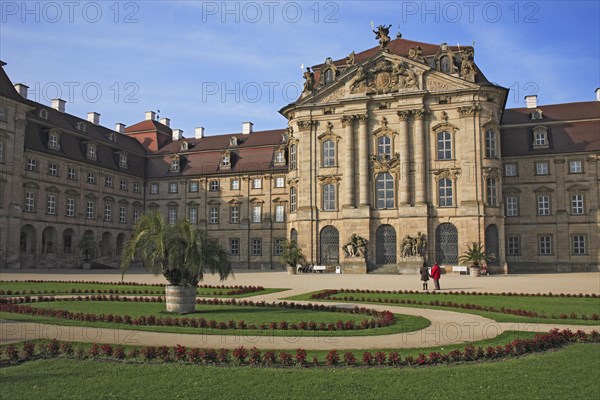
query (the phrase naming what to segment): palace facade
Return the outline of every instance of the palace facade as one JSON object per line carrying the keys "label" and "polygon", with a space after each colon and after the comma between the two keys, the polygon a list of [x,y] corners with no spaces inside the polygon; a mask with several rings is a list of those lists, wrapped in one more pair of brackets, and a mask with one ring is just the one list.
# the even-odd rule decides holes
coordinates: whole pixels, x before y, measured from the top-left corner
{"label": "palace facade", "polygon": [[[508,90],[489,82],[474,62],[474,49],[396,39],[340,60],[329,59],[307,71],[301,98],[279,110],[289,124],[280,130],[254,131],[252,122],[243,123],[240,133],[205,137],[204,129],[197,127],[191,139],[149,111],[143,121],[127,127],[119,122],[113,130],[100,125],[100,115],[91,111],[85,120],[67,113],[65,101],[56,98],[50,107],[27,99],[27,86],[12,83],[2,68],[0,81],[0,268],[80,268],[84,265],[118,267],[120,250],[143,212],[159,209],[171,223],[184,217],[219,239],[237,269],[280,269],[277,259],[285,239],[297,239],[310,263],[341,267],[346,274],[379,271],[414,273],[423,258],[450,266],[459,264],[458,256],[473,242],[482,242],[495,256],[487,267],[494,273],[527,272],[594,271],[599,270],[600,101],[538,106],[536,96],[527,97],[527,108],[505,109]],[[366,239],[366,247],[348,246],[351,238]]]}

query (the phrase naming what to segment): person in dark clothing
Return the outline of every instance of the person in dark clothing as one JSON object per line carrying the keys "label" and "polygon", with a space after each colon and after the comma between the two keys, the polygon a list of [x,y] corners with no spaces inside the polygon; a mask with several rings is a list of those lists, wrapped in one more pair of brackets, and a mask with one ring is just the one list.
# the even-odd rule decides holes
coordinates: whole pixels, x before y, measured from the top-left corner
{"label": "person in dark clothing", "polygon": [[423,283],[423,290],[428,290],[429,271],[428,270],[427,263],[424,262],[421,268],[420,269],[421,280]]}

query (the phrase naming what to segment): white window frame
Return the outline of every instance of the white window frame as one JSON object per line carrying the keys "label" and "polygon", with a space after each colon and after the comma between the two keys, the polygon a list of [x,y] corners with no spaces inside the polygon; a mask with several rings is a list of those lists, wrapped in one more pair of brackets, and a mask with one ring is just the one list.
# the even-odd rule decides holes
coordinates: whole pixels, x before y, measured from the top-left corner
{"label": "white window frame", "polygon": [[155,182],[150,184],[150,194],[155,195],[155,194],[159,194],[159,184]]}
{"label": "white window frame", "polygon": [[253,238],[252,241],[251,246],[252,244],[252,256],[262,256],[262,239],[260,238]]}
{"label": "white window frame", "polygon": [[540,216],[547,216],[551,214],[550,211],[550,195],[546,194],[540,194],[542,195],[538,195],[536,200],[537,202],[537,215]]}
{"label": "white window frame", "polygon": [[86,200],[86,219],[94,219],[94,201],[88,200]]}
{"label": "white window frame", "polygon": [[252,188],[255,189],[262,189],[262,178],[253,178],[252,183]]}
{"label": "white window frame", "polygon": [[199,182],[197,181],[190,181],[189,184],[188,189],[190,193],[195,193],[199,192]]}
{"label": "white window frame", "polygon": [[140,193],[141,191],[141,184],[138,182],[134,182],[133,187],[133,192],[136,193]]}
{"label": "white window frame", "polygon": [[571,214],[576,215],[581,215],[585,213],[584,204],[585,197],[584,194],[580,193],[576,193],[571,195]]}
{"label": "white window frame", "polygon": [[59,135],[55,133],[50,133],[49,136],[48,143],[48,147],[55,150],[60,150],[60,148]]}
{"label": "white window frame", "polygon": [[572,255],[585,255],[587,254],[586,243],[586,235],[582,234],[573,234],[571,239],[572,243]]}
{"label": "white window frame", "polygon": [[553,254],[552,243],[552,235],[540,235],[538,238],[538,249],[539,255],[544,256],[549,256]]}
{"label": "white window frame", "polygon": [[485,134],[486,150],[486,158],[497,158],[497,147],[496,132],[492,129],[488,129]]}
{"label": "white window frame", "polygon": [[377,209],[390,209],[394,208],[395,202],[395,184],[393,175],[388,172],[384,172],[377,175],[375,182],[376,203]]}
{"label": "white window frame", "polygon": [[133,211],[133,216],[132,220],[135,225],[138,221],[139,221],[141,213],[141,210],[137,208],[134,208]]}
{"label": "white window frame", "polygon": [[56,213],[56,195],[54,194],[48,194],[47,197],[47,204],[46,213],[49,215],[55,215]]}
{"label": "white window frame", "polygon": [[193,206],[189,208],[188,213],[188,218],[189,222],[193,224],[197,224],[198,220],[198,207]]}
{"label": "white window frame", "polygon": [[274,187],[277,188],[284,188],[285,186],[285,178],[280,176],[279,177],[275,177]]}
{"label": "white window frame", "polygon": [[453,154],[452,137],[452,133],[448,131],[442,131],[437,133],[436,138],[437,147],[436,145],[437,156],[437,160],[452,160]]}
{"label": "white window frame", "polygon": [[255,223],[261,223],[262,221],[262,205],[258,205],[254,204],[252,208],[252,222]]}
{"label": "white window frame", "polygon": [[128,157],[126,153],[120,153],[119,156],[119,166],[122,168],[127,168],[128,166]]}
{"label": "white window frame", "polygon": [[174,225],[177,221],[177,207],[169,207],[168,210],[168,222],[170,225]]}
{"label": "white window frame", "polygon": [[219,190],[219,181],[217,180],[214,180],[210,181],[209,191],[214,192],[220,191]]}
{"label": "white window frame", "polygon": [[297,210],[297,188],[294,186],[293,185],[290,189],[290,211],[291,213],[295,213]]}
{"label": "white window frame", "polygon": [[113,188],[113,178],[109,176],[105,176],[105,187],[109,188]]}
{"label": "white window frame", "polygon": [[549,163],[545,161],[539,161],[541,162],[536,162],[535,167],[536,165],[536,175],[542,176],[545,175],[549,175]]}
{"label": "white window frame", "polygon": [[518,216],[519,214],[519,201],[518,196],[510,195],[511,196],[506,196],[505,200],[506,208],[506,215],[507,217],[511,217]]}
{"label": "white window frame", "polygon": [[323,211],[336,211],[336,185],[332,183],[329,184],[324,184],[322,187],[323,199],[322,203],[323,207]]}
{"label": "white window frame", "polygon": [[387,160],[391,158],[392,150],[392,142],[391,138],[387,135],[381,135],[377,140],[377,155],[380,160]]}
{"label": "white window frame", "polygon": [[35,210],[35,192],[33,191],[27,191],[25,195],[25,211],[28,212],[34,212]]}
{"label": "white window frame", "polygon": [[275,222],[276,222],[280,223],[285,222],[285,206],[282,204],[277,204],[275,207]]}
{"label": "white window frame", "polygon": [[232,256],[236,257],[240,255],[240,239],[238,238],[230,238],[229,241],[230,256]]}
{"label": "white window frame", "polygon": [[32,171],[33,172],[37,170],[37,160],[29,158],[27,158],[26,166],[26,170],[28,171]]}
{"label": "white window frame", "polygon": [[72,167],[68,167],[67,178],[69,180],[76,181],[77,179],[77,171],[76,169]]}
{"label": "white window frame", "polygon": [[49,162],[48,165],[48,175],[51,176],[58,176],[58,164],[54,162]]}
{"label": "white window frame", "polygon": [[438,199],[439,207],[454,207],[454,182],[449,178],[441,178],[438,182]]}
{"label": "white window frame", "polygon": [[219,206],[210,206],[209,211],[209,223],[212,224],[219,224]]}
{"label": "white window frame", "polygon": [[322,167],[326,168],[331,167],[336,167],[336,144],[334,140],[330,139],[322,142]]}
{"label": "white window frame", "polygon": [[236,178],[232,178],[230,182],[230,186],[231,190],[240,190],[240,179]]}
{"label": "white window frame", "polygon": [[569,161],[569,173],[572,174],[578,174],[583,173],[583,164],[581,160],[573,160]]}
{"label": "white window frame", "polygon": [[105,203],[104,206],[104,219],[102,219],[106,222],[110,222],[112,219],[112,205],[108,203]]}
{"label": "white window frame", "polygon": [[75,199],[71,197],[67,197],[66,202],[66,217],[75,217]]}
{"label": "white window frame", "polygon": [[486,198],[488,205],[489,206],[494,207],[498,206],[498,198],[497,194],[498,188],[497,179],[495,178],[487,178],[486,181]]}
{"label": "white window frame", "polygon": [[509,177],[513,177],[518,175],[517,163],[506,163],[504,166],[504,176]]}
{"label": "white window frame", "polygon": [[169,182],[168,191],[169,194],[173,194],[178,193],[178,183],[176,182]]}
{"label": "white window frame", "polygon": [[235,204],[236,205],[230,205],[230,223],[233,224],[238,224],[239,222],[239,217],[240,209],[239,205]]}
{"label": "white window frame", "polygon": [[120,206],[119,209],[119,223],[125,223],[127,222],[126,215],[126,207],[122,206]]}
{"label": "white window frame", "polygon": [[520,237],[511,235],[507,237],[507,255],[510,256],[516,256],[520,255],[521,249],[520,241]]}
{"label": "white window frame", "polygon": [[87,144],[86,157],[89,159],[96,160],[97,158],[96,144],[89,143]]}

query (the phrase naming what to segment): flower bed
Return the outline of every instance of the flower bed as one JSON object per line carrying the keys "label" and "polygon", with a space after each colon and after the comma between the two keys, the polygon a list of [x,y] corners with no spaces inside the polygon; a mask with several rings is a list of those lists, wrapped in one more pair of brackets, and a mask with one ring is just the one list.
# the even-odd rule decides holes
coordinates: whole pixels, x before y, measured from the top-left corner
{"label": "flower bed", "polygon": [[559,348],[569,343],[582,342],[600,343],[600,334],[597,330],[589,334],[582,331],[559,330],[555,329],[547,333],[537,335],[531,339],[517,339],[503,346],[475,347],[471,345],[445,353],[438,352],[422,353],[416,357],[408,356],[402,359],[395,350],[388,353],[380,351],[373,353],[366,351],[359,361],[352,352],[345,352],[342,357],[337,350],[330,350],[322,361],[315,356],[309,363],[305,349],[297,349],[293,354],[286,351],[276,352],[268,350],[264,351],[255,348],[247,349],[242,346],[232,350],[224,349],[209,349],[189,348],[179,345],[172,348],[150,346],[126,349],[120,345],[94,343],[91,347],[79,344],[74,345],[69,342],[61,342],[54,340],[47,343],[37,344],[33,342],[25,342],[19,345],[11,344],[0,348],[0,366],[6,366],[34,359],[63,357],[68,358],[109,360],[130,362],[169,363],[228,366],[233,365],[247,366],[284,367],[296,366],[307,367],[341,366],[384,367],[428,366],[507,358]]}
{"label": "flower bed", "polygon": [[414,291],[410,290],[406,291],[392,291],[349,289],[341,289],[339,290],[326,290],[311,295],[311,298],[316,299],[344,301],[354,301],[375,303],[420,305],[446,307],[500,313],[534,318],[555,319],[570,319],[591,320],[596,321],[600,320],[599,314],[595,313],[591,315],[571,313],[570,314],[550,315],[522,309],[512,309],[503,307],[499,308],[491,306],[483,306],[478,304],[468,303],[460,303],[449,301],[432,300],[427,302],[425,301],[406,299],[386,299],[344,295],[342,296],[335,296],[340,293],[373,294],[417,294],[470,295],[474,296],[483,295],[514,296],[533,297],[554,297],[597,298],[597,294],[583,294],[573,295],[567,294],[553,295],[552,293],[535,295],[520,293],[513,293],[509,292],[500,294],[475,292],[451,292],[453,291],[431,293]]}
{"label": "flower bed", "polygon": [[54,318],[90,322],[103,322],[142,326],[169,326],[218,329],[223,330],[249,329],[254,330],[292,330],[315,331],[331,331],[360,330],[390,326],[395,322],[394,315],[388,311],[378,311],[361,307],[356,307],[349,309],[321,305],[301,304],[291,302],[271,303],[231,299],[197,299],[196,304],[282,308],[327,312],[364,315],[371,317],[358,321],[351,320],[345,321],[339,320],[329,323],[309,321],[303,321],[292,323],[285,321],[273,321],[257,325],[253,324],[246,324],[243,320],[237,321],[225,321],[207,320],[203,318],[143,316],[133,318],[127,315],[76,313],[66,310],[61,310],[33,307],[22,303],[62,301],[103,301],[126,302],[164,302],[163,297],[130,297],[97,295],[81,297],[64,298],[46,297],[0,298],[0,311],[12,313]]}

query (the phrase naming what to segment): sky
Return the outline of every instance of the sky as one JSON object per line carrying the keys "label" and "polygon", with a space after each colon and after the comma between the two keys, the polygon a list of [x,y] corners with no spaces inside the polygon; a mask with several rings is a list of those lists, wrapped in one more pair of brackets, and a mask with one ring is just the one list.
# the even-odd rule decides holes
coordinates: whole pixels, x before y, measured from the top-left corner
{"label": "sky", "polygon": [[101,113],[100,124],[112,128],[117,121],[130,126],[143,120],[145,111],[158,111],[161,118],[171,118],[171,128],[183,129],[185,137],[193,137],[195,127],[205,127],[207,135],[241,132],[241,122],[252,121],[256,130],[286,128],[286,121],[277,111],[298,98],[303,82],[301,66],[319,65],[328,57],[339,59],[378,45],[370,26],[391,25],[391,37],[400,31],[404,39],[436,44],[474,45],[476,63],[490,81],[510,89],[507,108],[524,107],[524,96],[536,93],[540,105],[595,100],[595,88],[600,87],[600,1],[297,1],[22,1],[0,0],[0,59],[8,64],[4,67],[13,82],[28,84],[30,99],[49,105],[52,98],[60,97],[67,101],[67,112],[85,118],[90,111]]}

